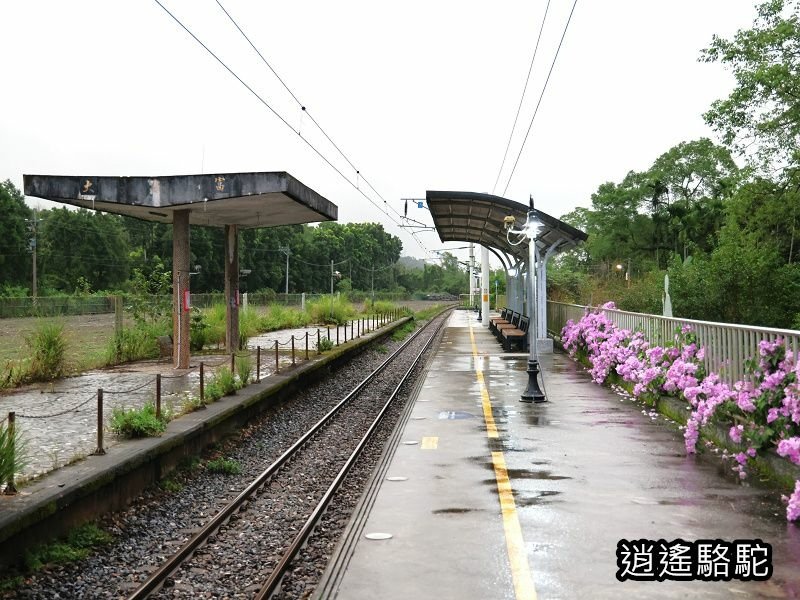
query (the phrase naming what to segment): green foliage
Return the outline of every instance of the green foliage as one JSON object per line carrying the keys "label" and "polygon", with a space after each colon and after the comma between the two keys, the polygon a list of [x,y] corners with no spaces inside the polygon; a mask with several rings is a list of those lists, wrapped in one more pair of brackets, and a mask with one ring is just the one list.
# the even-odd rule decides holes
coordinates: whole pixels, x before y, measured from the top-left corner
{"label": "green foliage", "polygon": [[343,297],[338,297],[329,295],[318,300],[307,304],[307,309],[311,318],[313,323],[328,323],[341,325],[354,318],[357,314],[357,312],[352,304]]}
{"label": "green foliage", "polygon": [[168,478],[161,481],[159,485],[164,491],[171,493],[176,493],[181,491],[185,487],[182,483],[172,478]]}
{"label": "green foliage", "polygon": [[758,15],[751,29],[740,30],[729,40],[714,35],[709,48],[705,49],[701,57],[702,62],[719,62],[731,71],[736,81],[735,87],[727,98],[715,101],[704,116],[707,123],[720,133],[725,143],[744,155],[754,158],[764,167],[773,164],[783,165],[797,163],[800,137],[800,77],[800,21],[798,15],[800,4],[797,0],[768,0],[758,5]]}
{"label": "green foliage", "polygon": [[14,286],[19,290],[23,290],[22,296],[27,296],[27,289],[18,286],[29,285],[31,270],[31,260],[29,250],[30,233],[29,228],[29,221],[34,215],[25,203],[23,193],[9,180],[0,183],[0,213],[3,217],[0,221],[0,280],[4,288]]}
{"label": "green foliage", "polygon": [[166,269],[161,260],[156,257],[153,266],[146,272],[139,269],[134,269],[131,284],[131,292],[127,297],[128,303],[127,307],[137,324],[161,323],[167,326],[171,321],[171,305],[172,275],[170,271]]}
{"label": "green foliage", "polygon": [[219,368],[213,376],[205,383],[204,398],[206,404],[216,401],[226,395],[233,395],[241,386],[227,365]]}
{"label": "green foliage", "polygon": [[425,309],[414,312],[414,319],[422,321],[429,320],[441,312],[446,306],[438,304]]}
{"label": "green foliage", "polygon": [[207,342],[207,333],[208,325],[203,311],[198,308],[193,307],[191,312],[190,331],[190,349],[193,351],[202,351]]}
{"label": "green foliage", "polygon": [[112,536],[91,522],[75,529],[64,540],[36,547],[25,555],[25,565],[28,571],[36,571],[47,565],[60,565],[80,560],[88,556],[93,550],[109,543],[113,540]]}
{"label": "green foliage", "polygon": [[26,462],[26,450],[18,427],[15,429],[13,437],[9,431],[7,422],[0,424],[0,487],[10,480],[15,473],[19,472]]}
{"label": "green foliage", "polygon": [[307,312],[277,304],[273,304],[268,307],[266,315],[262,317],[259,323],[261,331],[273,331],[283,329],[291,329],[305,327],[313,321]]}
{"label": "green foliage", "polygon": [[409,335],[416,330],[416,324],[413,320],[404,324],[400,327],[394,330],[391,337],[395,341],[401,341]]}
{"label": "green foliage", "polygon": [[[204,330],[207,343],[214,343],[220,346],[225,344],[227,309],[225,305],[217,302],[204,312],[203,320],[205,325]],[[253,307],[249,306],[239,310],[239,325],[240,347],[245,347],[247,338],[257,335],[262,329],[262,319]]]}
{"label": "green foliage", "polygon": [[166,323],[162,321],[154,322],[138,322],[134,327],[124,328],[111,339],[106,350],[106,364],[117,364],[158,357],[159,355],[158,337],[171,333]]}
{"label": "green foliage", "polygon": [[240,464],[237,461],[221,457],[210,461],[206,464],[206,468],[211,472],[227,475],[235,475],[240,474],[242,469]]}
{"label": "green foliage", "polygon": [[156,418],[155,404],[149,402],[140,409],[126,409],[117,407],[112,410],[110,425],[111,430],[125,438],[137,438],[158,436],[165,431],[169,418],[162,412],[161,418]]}
{"label": "green foliage", "polygon": [[242,387],[248,385],[253,369],[253,362],[251,357],[247,352],[236,356],[235,363],[239,386]]}
{"label": "green foliage", "polygon": [[365,306],[365,312],[368,312],[370,314],[386,314],[394,311],[397,307],[394,303],[387,301],[378,300],[372,303],[369,307]]}
{"label": "green foliage", "polygon": [[375,350],[379,353],[384,354],[388,353],[388,350],[386,346],[382,344],[380,344],[375,347]]}
{"label": "green foliage", "polygon": [[66,343],[63,324],[45,321],[38,324],[33,334],[25,339],[30,352],[30,360],[26,376],[28,381],[45,381],[57,378],[63,375],[66,368]]}
{"label": "green foliage", "polygon": [[318,350],[321,352],[326,352],[334,348],[334,344],[328,337],[324,337],[319,340]]}
{"label": "green foliage", "polygon": [[247,306],[249,307],[239,309],[239,324],[240,348],[244,348],[248,339],[258,334],[260,330],[261,319],[253,307]]}

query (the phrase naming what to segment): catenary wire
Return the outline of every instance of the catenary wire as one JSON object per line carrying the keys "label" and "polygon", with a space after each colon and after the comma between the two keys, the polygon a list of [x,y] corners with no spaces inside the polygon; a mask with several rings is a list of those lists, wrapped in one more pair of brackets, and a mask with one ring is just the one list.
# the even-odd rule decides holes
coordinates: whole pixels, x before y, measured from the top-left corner
{"label": "catenary wire", "polygon": [[403,217],[394,207],[390,205],[380,193],[364,176],[348,157],[327,133],[306,107],[284,81],[251,40],[219,0],[215,0],[217,4],[263,62],[270,70],[307,116],[356,173],[373,191],[384,203],[400,217]]}
{"label": "catenary wire", "polygon": [[545,9],[536,43],[524,86],[516,114],[512,126],[504,154],[492,191],[493,195],[499,181],[508,153],[519,116],[530,78],[545,24],[550,4],[550,0],[548,0]]}
{"label": "catenary wire", "polygon": [[538,101],[518,154],[510,174],[503,191],[504,197],[514,174],[535,119],[543,97],[546,90],[566,34],[574,12],[578,0],[574,0],[568,19],[566,23],[547,76],[540,95]]}
{"label": "catenary wire", "polygon": [[218,63],[244,86],[250,93],[312,149],[315,153],[348,183],[366,199],[388,217],[397,227],[403,227],[394,218],[355,184],[319,150],[307,139],[297,132],[285,118],[281,115],[260,95],[252,88],[215,53],[192,32],[189,28],[158,0],[153,1],[163,10],[185,31],[213,57]]}

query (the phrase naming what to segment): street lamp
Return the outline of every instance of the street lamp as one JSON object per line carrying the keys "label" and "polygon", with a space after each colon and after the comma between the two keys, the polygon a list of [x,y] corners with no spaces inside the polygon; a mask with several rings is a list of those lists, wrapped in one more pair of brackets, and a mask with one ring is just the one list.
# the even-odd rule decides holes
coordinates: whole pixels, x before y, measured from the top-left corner
{"label": "street lamp", "polygon": [[[519,245],[527,238],[529,247],[528,268],[528,281],[529,285],[528,302],[529,325],[528,334],[529,343],[528,374],[528,381],[527,386],[520,398],[521,402],[531,403],[529,402],[542,403],[548,401],[539,386],[538,377],[540,370],[538,358],[537,338],[536,301],[536,287],[534,280],[536,257],[536,248],[535,241],[538,235],[540,224],[536,218],[533,203],[533,198],[531,197],[525,225],[522,229],[514,229],[515,220],[513,216],[509,216],[504,219],[504,225],[506,229],[508,242],[513,245]],[[511,234],[520,236],[517,242],[512,242],[510,238]]]}

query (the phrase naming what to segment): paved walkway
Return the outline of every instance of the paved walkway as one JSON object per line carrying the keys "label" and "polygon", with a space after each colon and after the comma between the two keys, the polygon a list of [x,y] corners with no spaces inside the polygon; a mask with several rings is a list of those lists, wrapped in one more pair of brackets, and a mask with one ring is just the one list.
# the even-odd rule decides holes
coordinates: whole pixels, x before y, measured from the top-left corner
{"label": "paved walkway", "polygon": [[[389,467],[367,516],[353,531],[355,544],[342,552],[316,597],[348,600],[453,599],[465,600],[553,598],[800,598],[800,527],[788,524],[778,494],[740,484],[711,459],[685,455],[681,433],[637,404],[591,382],[589,375],[563,353],[541,356],[549,402],[540,406],[518,402],[527,381],[525,355],[504,353],[488,331],[480,327],[472,313],[454,312]],[[617,581],[617,543],[624,538],[674,541],[759,539],[772,545],[774,573],[768,582]],[[369,533],[391,533],[390,539],[368,540]]]}

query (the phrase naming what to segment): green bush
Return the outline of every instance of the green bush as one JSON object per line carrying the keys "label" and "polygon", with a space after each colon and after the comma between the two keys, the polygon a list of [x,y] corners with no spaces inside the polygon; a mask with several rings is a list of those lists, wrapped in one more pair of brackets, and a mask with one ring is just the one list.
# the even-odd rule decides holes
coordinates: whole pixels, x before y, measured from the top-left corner
{"label": "green bush", "polygon": [[190,349],[193,351],[202,351],[207,342],[207,333],[208,325],[203,311],[198,308],[193,307],[191,312],[190,331]]}
{"label": "green bush", "polygon": [[296,308],[288,307],[278,304],[269,305],[266,315],[261,318],[260,323],[260,327],[261,331],[273,331],[283,329],[291,329],[303,327],[311,323],[312,319],[308,312],[302,311]]}
{"label": "green bush", "polygon": [[391,337],[395,341],[401,341],[407,337],[411,333],[416,329],[416,324],[414,320],[407,322],[400,327],[394,330]]}
{"label": "green bush", "polygon": [[169,328],[164,322],[139,322],[134,327],[124,328],[118,333],[110,341],[106,351],[106,358],[107,364],[116,364],[151,358],[156,358],[160,355],[157,337],[170,334]]}
{"label": "green bush", "polygon": [[205,385],[204,394],[204,400],[206,404],[212,403],[226,395],[234,394],[240,387],[229,366],[223,366],[213,375]]}
{"label": "green bush", "polygon": [[233,460],[220,457],[220,458],[208,462],[206,466],[209,471],[213,473],[218,473],[228,475],[235,475],[241,473],[241,465],[237,462]]}
{"label": "green bush", "polygon": [[342,297],[326,296],[318,300],[308,303],[308,311],[313,322],[320,323],[344,324],[350,319],[354,318],[357,312],[351,303]]}
{"label": "green bush", "polygon": [[21,439],[19,429],[16,429],[12,437],[6,422],[0,425],[0,486],[11,479],[11,477],[23,467],[25,463],[25,449]]}
{"label": "green bush", "polygon": [[238,379],[241,387],[247,386],[252,375],[253,367],[253,362],[251,356],[246,353],[236,356],[236,362],[235,362]]}
{"label": "green bush", "polygon": [[325,352],[330,350],[334,348],[334,343],[328,337],[320,338],[318,349],[321,352]]}
{"label": "green bush", "polygon": [[25,339],[31,353],[31,357],[26,379],[33,381],[38,381],[54,379],[63,375],[65,371],[66,345],[63,324],[51,322],[42,322],[37,327],[33,334]]}
{"label": "green bush", "polygon": [[162,413],[161,418],[156,417],[154,404],[149,402],[140,409],[132,409],[128,410],[118,407],[113,409],[110,424],[111,430],[125,438],[137,438],[157,436],[165,431],[168,420],[167,416]]}
{"label": "green bush", "polygon": [[[373,314],[386,314],[391,312],[397,309],[397,306],[393,303],[388,301],[378,300],[373,302],[368,313]],[[365,305],[365,313],[367,308]]]}

